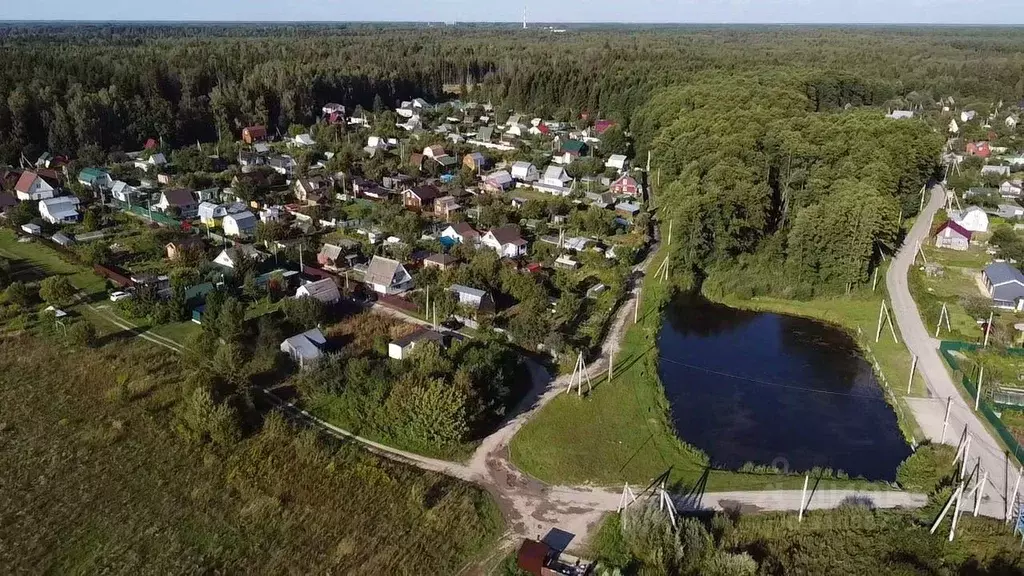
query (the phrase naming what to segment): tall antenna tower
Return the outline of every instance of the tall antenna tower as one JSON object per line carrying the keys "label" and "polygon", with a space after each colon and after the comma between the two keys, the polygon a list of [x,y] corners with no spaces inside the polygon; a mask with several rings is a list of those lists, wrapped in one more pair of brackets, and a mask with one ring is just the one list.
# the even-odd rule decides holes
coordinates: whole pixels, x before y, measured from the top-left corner
{"label": "tall antenna tower", "polygon": [[528,5],[524,4],[523,19],[523,30],[527,30],[527,6]]}

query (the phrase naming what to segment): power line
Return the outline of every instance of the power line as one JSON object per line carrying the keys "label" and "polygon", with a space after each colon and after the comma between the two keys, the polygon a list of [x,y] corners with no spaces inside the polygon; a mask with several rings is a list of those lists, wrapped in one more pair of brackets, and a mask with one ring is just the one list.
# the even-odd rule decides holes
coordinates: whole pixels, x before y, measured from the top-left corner
{"label": "power line", "polygon": [[755,384],[799,391],[865,399],[885,402],[884,396],[876,396],[864,394],[856,394],[824,390],[765,381],[759,379],[718,371],[704,367],[689,364],[659,355],[660,360],[695,370],[728,378],[745,381]]}

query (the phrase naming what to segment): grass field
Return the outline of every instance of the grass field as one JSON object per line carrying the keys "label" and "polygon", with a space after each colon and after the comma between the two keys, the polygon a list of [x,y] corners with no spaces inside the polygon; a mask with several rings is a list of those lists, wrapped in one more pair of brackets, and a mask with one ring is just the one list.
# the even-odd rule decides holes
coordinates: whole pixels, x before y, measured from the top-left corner
{"label": "grass field", "polygon": [[[194,446],[174,432],[181,387],[178,357],[139,339],[107,338],[105,347],[94,350],[69,350],[27,333],[5,337],[0,348],[0,489],[6,494],[0,501],[0,572],[74,574],[454,574],[494,543],[503,526],[497,508],[486,494],[465,483],[384,461],[355,447],[294,430],[277,417],[266,420],[261,430],[224,449]],[[119,378],[127,383],[127,394],[116,383]]]}
{"label": "grass field", "polygon": [[0,229],[0,256],[14,261],[16,271],[14,280],[37,281],[48,275],[68,275],[70,280],[76,287],[92,296],[96,296],[105,292],[105,281],[89,269],[66,261],[54,250],[36,241],[25,243],[19,243],[15,234],[7,229]]}
{"label": "grass field", "polygon": [[[669,407],[658,376],[656,340],[661,324],[661,306],[667,296],[666,287],[649,275],[644,281],[639,323],[628,328],[615,363],[615,372],[609,384],[604,377],[596,379],[593,393],[581,399],[573,395],[562,395],[552,401],[513,438],[510,447],[512,460],[522,470],[542,480],[553,483],[589,483],[611,485],[627,482],[644,485],[666,471],[679,490],[702,486],[710,490],[796,488],[803,485],[803,476],[789,476],[770,473],[746,473],[722,470],[708,470],[706,456],[687,445],[676,436],[669,417]],[[821,486],[885,486],[861,481],[823,480]]]}

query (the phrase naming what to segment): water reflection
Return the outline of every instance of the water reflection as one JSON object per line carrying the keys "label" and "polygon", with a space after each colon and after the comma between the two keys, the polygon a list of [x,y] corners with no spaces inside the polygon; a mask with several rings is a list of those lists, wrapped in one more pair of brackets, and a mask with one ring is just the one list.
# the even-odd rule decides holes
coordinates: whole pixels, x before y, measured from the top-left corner
{"label": "water reflection", "polygon": [[708,302],[698,296],[688,295],[677,300],[670,308],[659,337],[660,371],[677,431],[683,439],[707,452],[715,464],[735,469],[747,462],[767,465],[784,460],[792,470],[805,470],[814,466],[829,467],[871,479],[894,479],[896,466],[911,452],[900,435],[894,411],[887,405],[869,364],[862,358],[853,340],[841,330],[802,318],[737,310]]}

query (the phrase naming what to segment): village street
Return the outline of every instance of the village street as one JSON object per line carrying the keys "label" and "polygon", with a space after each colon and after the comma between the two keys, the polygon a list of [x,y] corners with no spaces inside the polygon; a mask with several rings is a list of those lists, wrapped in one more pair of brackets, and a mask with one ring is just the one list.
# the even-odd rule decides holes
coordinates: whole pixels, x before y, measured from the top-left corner
{"label": "village street", "polygon": [[935,442],[940,442],[947,399],[952,398],[950,418],[943,442],[957,446],[965,426],[972,439],[968,461],[970,467],[980,459],[982,469],[988,472],[981,514],[1002,519],[1008,506],[1007,489],[1016,479],[1016,466],[1007,459],[1003,449],[992,433],[988,431],[973,408],[961,394],[959,388],[953,381],[938,351],[939,341],[933,338],[923,323],[917,306],[910,293],[908,282],[909,267],[914,263],[918,243],[926,242],[929,235],[932,218],[945,203],[945,190],[940,184],[932,188],[929,200],[915,222],[899,252],[895,255],[886,275],[886,282],[900,333],[911,353],[918,357],[918,369],[925,380],[930,396],[926,399],[907,399],[916,420],[927,438]]}

